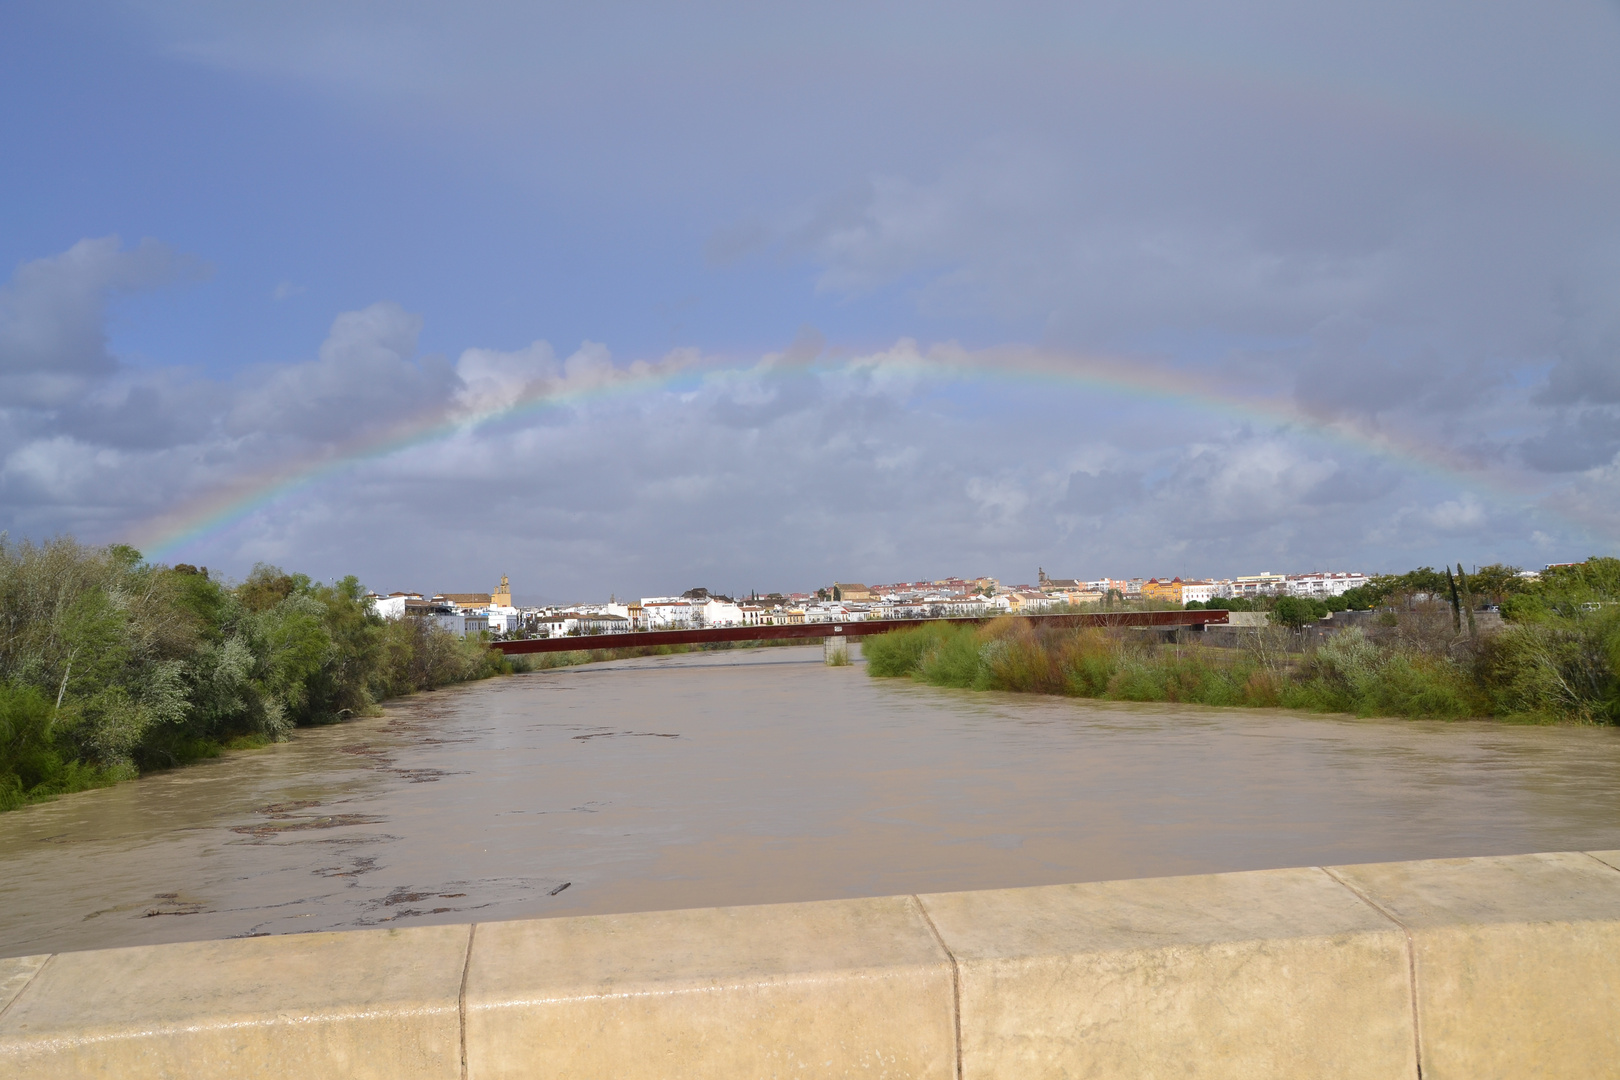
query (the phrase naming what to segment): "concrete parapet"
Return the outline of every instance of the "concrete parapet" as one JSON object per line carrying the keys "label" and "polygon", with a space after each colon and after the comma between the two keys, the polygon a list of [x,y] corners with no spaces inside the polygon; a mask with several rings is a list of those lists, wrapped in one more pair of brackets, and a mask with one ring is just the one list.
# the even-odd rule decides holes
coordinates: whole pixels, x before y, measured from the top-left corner
{"label": "concrete parapet", "polygon": [[922,902],[960,965],[962,1045],[963,1077],[1114,1076],[1307,1077],[1412,1077],[1415,1053],[1405,937],[1396,926],[1319,870],[1303,869],[922,896]]}
{"label": "concrete parapet", "polygon": [[355,1077],[374,1078],[460,1077],[461,1045],[458,1000],[470,927],[442,926],[400,930],[328,933],[164,945],[51,955],[0,1017],[0,1074],[14,1080],[80,1077]]}
{"label": "concrete parapet", "polygon": [[887,898],[496,923],[478,927],[466,984],[468,1078],[571,1077],[686,1077],[853,1076],[929,1077],[947,1080],[955,1074],[951,963],[912,896]]}
{"label": "concrete parapet", "polygon": [[1416,1007],[1426,1080],[1620,1075],[1620,872],[1603,861],[1578,852],[1527,856],[1381,864],[1337,868],[1336,875],[1399,923],[1412,938]]}
{"label": "concrete parapet", "polygon": [[9,1077],[892,1077],[1399,1077],[1620,1076],[1620,851],[1280,870],[961,893],[289,936],[0,959],[0,1074]]}

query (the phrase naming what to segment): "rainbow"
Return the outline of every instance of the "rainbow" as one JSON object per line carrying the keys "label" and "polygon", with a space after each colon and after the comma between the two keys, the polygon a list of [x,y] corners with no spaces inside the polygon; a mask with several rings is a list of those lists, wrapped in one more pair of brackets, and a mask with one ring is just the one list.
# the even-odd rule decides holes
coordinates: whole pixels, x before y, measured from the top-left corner
{"label": "rainbow", "polygon": [[[666,391],[686,380],[696,387],[709,380],[769,378],[786,372],[813,373],[881,364],[912,368],[919,378],[969,383],[1022,383],[1083,390],[1184,407],[1195,412],[1293,429],[1359,453],[1369,454],[1495,502],[1522,508],[1535,504],[1542,493],[1529,478],[1397,431],[1311,409],[1285,397],[1250,395],[1193,373],[1131,360],[1013,347],[977,351],[938,347],[904,357],[901,349],[840,364],[774,358],[729,367],[686,356],[614,369],[580,385],[564,379],[540,382],[517,399],[483,410],[446,405],[275,467],[225,478],[204,493],[135,526],[127,539],[155,557],[165,557],[336,476],[374,461],[487,424],[542,410],[580,405],[597,398]],[[1043,37],[1026,44],[1063,50],[1066,64],[1082,52],[1091,64],[1112,66],[1146,80],[1203,84],[1268,103],[1314,109],[1417,138],[1443,141],[1479,156],[1537,172],[1612,177],[1620,173],[1615,147],[1576,130],[1523,118],[1468,112],[1451,103],[1314,71],[1264,65],[1251,56],[1122,39],[1099,44]],[[1577,521],[1542,504],[1538,512],[1567,522],[1580,532],[1612,542],[1612,525]]]}
{"label": "rainbow", "polygon": [[884,371],[926,383],[1031,385],[1088,391],[1187,408],[1195,412],[1295,430],[1478,494],[1492,503],[1522,507],[1535,498],[1534,488],[1511,474],[1441,447],[1347,418],[1319,414],[1287,398],[1243,395],[1197,374],[1121,359],[1012,346],[976,351],[945,345],[922,351],[904,341],[889,351],[838,362],[771,355],[751,365],[725,365],[682,352],[657,362],[641,362],[540,381],[512,399],[481,407],[452,403],[327,448],[318,454],[231,478],[198,496],[140,524],[126,539],[160,561],[320,483],[371,462],[489,424],[537,412],[586,404],[595,400],[700,387],[709,382]]}

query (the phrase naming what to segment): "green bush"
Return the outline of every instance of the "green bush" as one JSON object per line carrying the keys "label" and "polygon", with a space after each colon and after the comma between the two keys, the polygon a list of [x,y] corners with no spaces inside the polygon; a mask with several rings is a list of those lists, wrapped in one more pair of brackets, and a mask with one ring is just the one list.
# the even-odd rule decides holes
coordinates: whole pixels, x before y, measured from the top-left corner
{"label": "green bush", "polygon": [[958,628],[936,623],[920,623],[918,627],[862,638],[862,653],[866,660],[869,675],[880,677],[897,677],[915,674],[921,669],[924,657],[937,643],[942,634],[953,632]]}
{"label": "green bush", "polygon": [[1361,715],[1443,719],[1488,715],[1583,721],[1620,721],[1620,609],[1604,609],[1576,626],[1544,624],[1514,628],[1482,642],[1478,653],[1434,651],[1398,628],[1382,643],[1353,628],[1339,631],[1313,652],[1285,654],[1280,630],[1258,635],[1248,651],[1147,644],[1129,631],[1035,631],[1020,620],[1000,620],[980,628],[927,624],[866,639],[869,674],[875,677],[909,677],[934,686],[1058,694],[1112,700],[1290,708]]}
{"label": "green bush", "polygon": [[420,619],[381,620],[365,604],[365,590],[353,576],[327,586],[262,564],[237,586],[210,579],[204,569],[150,565],[128,547],[92,548],[67,538],[13,545],[0,533],[0,808],[216,755],[226,746],[253,746],[284,738],[294,726],[330,723],[365,711],[386,698],[513,670],[513,665],[481,641],[462,639]]}

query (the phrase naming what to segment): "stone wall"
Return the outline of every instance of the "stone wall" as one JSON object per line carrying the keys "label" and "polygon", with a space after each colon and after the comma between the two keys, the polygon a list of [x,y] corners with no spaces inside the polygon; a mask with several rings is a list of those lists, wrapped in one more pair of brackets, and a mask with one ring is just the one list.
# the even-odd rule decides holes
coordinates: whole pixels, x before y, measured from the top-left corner
{"label": "stone wall", "polygon": [[936,1077],[1452,1078],[1620,1076],[1620,851],[1292,869],[1005,890],[228,940],[0,960],[0,1075],[17,1080],[38,1077],[470,1077]]}

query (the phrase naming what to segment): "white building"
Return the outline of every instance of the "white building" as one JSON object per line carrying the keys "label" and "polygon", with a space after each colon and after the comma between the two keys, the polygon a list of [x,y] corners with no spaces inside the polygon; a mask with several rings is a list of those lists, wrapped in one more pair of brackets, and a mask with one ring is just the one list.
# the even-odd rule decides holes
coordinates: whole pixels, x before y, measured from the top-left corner
{"label": "white building", "polygon": [[625,632],[630,628],[627,617],[600,612],[580,611],[564,611],[542,617],[530,623],[538,637],[593,636]]}
{"label": "white building", "polygon": [[973,595],[953,596],[928,596],[924,601],[930,617],[963,618],[979,618],[990,614],[993,604],[991,600],[981,595]]}
{"label": "white building", "polygon": [[1287,595],[1320,599],[1332,596],[1340,596],[1350,589],[1366,585],[1367,575],[1360,573],[1351,572],[1347,573],[1315,573],[1289,576],[1286,585]]}
{"label": "white building", "polygon": [[703,625],[709,627],[739,626],[743,624],[744,618],[741,606],[735,602],[710,598],[700,607]]}
{"label": "white building", "polygon": [[515,607],[504,605],[492,605],[487,609],[488,629],[492,632],[509,633],[521,627],[523,620],[522,613]]}
{"label": "white building", "polygon": [[1263,595],[1277,595],[1286,594],[1288,579],[1287,575],[1263,571],[1257,575],[1238,576],[1227,583],[1224,595],[1243,598],[1250,598]]}
{"label": "white building", "polygon": [[466,637],[477,636],[490,630],[488,615],[464,610],[456,614],[434,616],[440,625],[451,632]]}
{"label": "white building", "polygon": [[382,618],[395,619],[403,617],[406,612],[407,601],[422,601],[421,593],[394,592],[385,597],[373,593],[368,597],[373,611]]}
{"label": "white building", "polygon": [[650,630],[661,630],[690,628],[695,625],[698,615],[697,607],[691,601],[678,597],[651,597],[641,599],[641,607],[646,628]]}
{"label": "white building", "polygon": [[1205,603],[1216,595],[1216,583],[1209,580],[1195,580],[1182,582],[1182,603],[1186,604],[1194,602]]}

